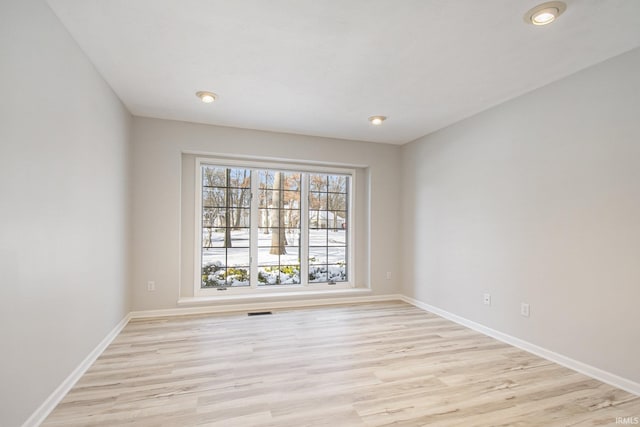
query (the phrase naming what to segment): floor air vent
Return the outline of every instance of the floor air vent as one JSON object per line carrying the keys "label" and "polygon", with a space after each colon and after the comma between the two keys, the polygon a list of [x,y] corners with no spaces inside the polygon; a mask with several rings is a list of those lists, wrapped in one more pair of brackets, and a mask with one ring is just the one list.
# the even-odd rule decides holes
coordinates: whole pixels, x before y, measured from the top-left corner
{"label": "floor air vent", "polygon": [[250,316],[255,316],[266,315],[270,315],[274,314],[270,311],[263,311],[259,312],[251,312],[247,313],[249,317]]}

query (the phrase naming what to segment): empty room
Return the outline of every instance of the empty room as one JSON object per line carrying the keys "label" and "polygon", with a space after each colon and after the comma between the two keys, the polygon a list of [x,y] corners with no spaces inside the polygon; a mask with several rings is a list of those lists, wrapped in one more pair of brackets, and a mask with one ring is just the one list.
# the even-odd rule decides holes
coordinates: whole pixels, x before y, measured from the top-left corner
{"label": "empty room", "polygon": [[141,426],[301,427],[306,426],[640,426],[640,0],[313,0],[2,0],[0,10],[0,427]]}

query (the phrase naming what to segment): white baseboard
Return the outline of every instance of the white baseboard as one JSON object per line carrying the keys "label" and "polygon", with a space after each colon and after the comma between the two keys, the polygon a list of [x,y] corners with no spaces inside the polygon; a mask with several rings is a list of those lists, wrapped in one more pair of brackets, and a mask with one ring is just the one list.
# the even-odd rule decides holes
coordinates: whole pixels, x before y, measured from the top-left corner
{"label": "white baseboard", "polygon": [[363,303],[383,301],[402,300],[402,295],[396,294],[389,294],[387,295],[375,295],[348,297],[325,298],[290,300],[286,300],[266,302],[231,304],[224,304],[176,308],[170,309],[138,311],[131,312],[129,316],[133,319],[203,314],[241,312],[259,310],[291,308],[330,305]]}
{"label": "white baseboard", "polygon": [[130,318],[129,313],[120,321],[71,373],[53,392],[27,420],[23,423],[22,427],[36,427],[40,425],[66,395],[75,384],[118,335],[126,325]]}
{"label": "white baseboard", "polygon": [[424,303],[413,298],[402,295],[402,300],[419,308],[432,313],[513,346],[519,348],[543,358],[593,378],[618,388],[640,396],[640,384],[622,377],[568,357],[496,330],[462,317],[428,304]]}

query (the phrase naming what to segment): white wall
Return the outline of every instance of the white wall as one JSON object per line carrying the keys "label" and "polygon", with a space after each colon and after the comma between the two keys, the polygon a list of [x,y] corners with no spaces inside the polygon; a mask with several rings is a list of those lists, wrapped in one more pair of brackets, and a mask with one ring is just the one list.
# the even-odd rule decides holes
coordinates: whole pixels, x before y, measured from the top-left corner
{"label": "white wall", "polygon": [[[398,207],[400,202],[399,183],[400,150],[398,146],[231,128],[135,117],[133,128],[133,193],[133,310],[175,308],[182,287],[182,296],[189,296],[193,286],[193,198],[182,195],[180,190],[193,191],[193,181],[183,182],[191,176],[182,177],[182,152],[191,152],[276,158],[303,161],[365,165],[359,173],[358,182],[370,195],[360,193],[360,203],[370,203],[370,227],[372,231],[367,245],[357,246],[358,284],[370,283],[374,294],[397,293],[399,281],[386,279],[386,271],[391,271],[394,276],[399,275],[399,236]],[[357,226],[358,240],[362,244],[367,227],[366,209],[360,209],[364,216]],[[156,281],[156,292],[147,292],[146,286],[148,280]],[[371,250],[371,268],[366,263],[368,246]]]}
{"label": "white wall", "polygon": [[129,310],[127,249],[128,199],[127,181],[130,116],[44,2],[39,0],[2,1],[0,10],[0,207],[0,426],[20,426],[126,314]]}
{"label": "white wall", "polygon": [[[402,147],[403,217],[404,293],[426,303],[640,383],[640,139],[640,50],[635,50],[506,103]],[[521,301],[531,304],[531,318],[524,318],[519,314]],[[484,291],[492,294],[491,307],[481,304]]]}

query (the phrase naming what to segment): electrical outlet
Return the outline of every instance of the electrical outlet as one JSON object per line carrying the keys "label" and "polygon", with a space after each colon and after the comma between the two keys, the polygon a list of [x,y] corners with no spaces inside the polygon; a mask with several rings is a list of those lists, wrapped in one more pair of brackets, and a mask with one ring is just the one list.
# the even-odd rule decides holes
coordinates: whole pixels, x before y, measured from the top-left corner
{"label": "electrical outlet", "polygon": [[148,281],[147,284],[147,291],[155,291],[155,282],[153,281]]}
{"label": "electrical outlet", "polygon": [[483,301],[484,305],[491,305],[491,295],[489,293],[485,293],[483,296]]}
{"label": "electrical outlet", "polygon": [[525,317],[529,317],[530,313],[530,308],[529,304],[525,303],[521,303],[521,315]]}
{"label": "electrical outlet", "polygon": [[392,278],[392,273],[390,272],[386,272],[386,279],[389,280]]}

